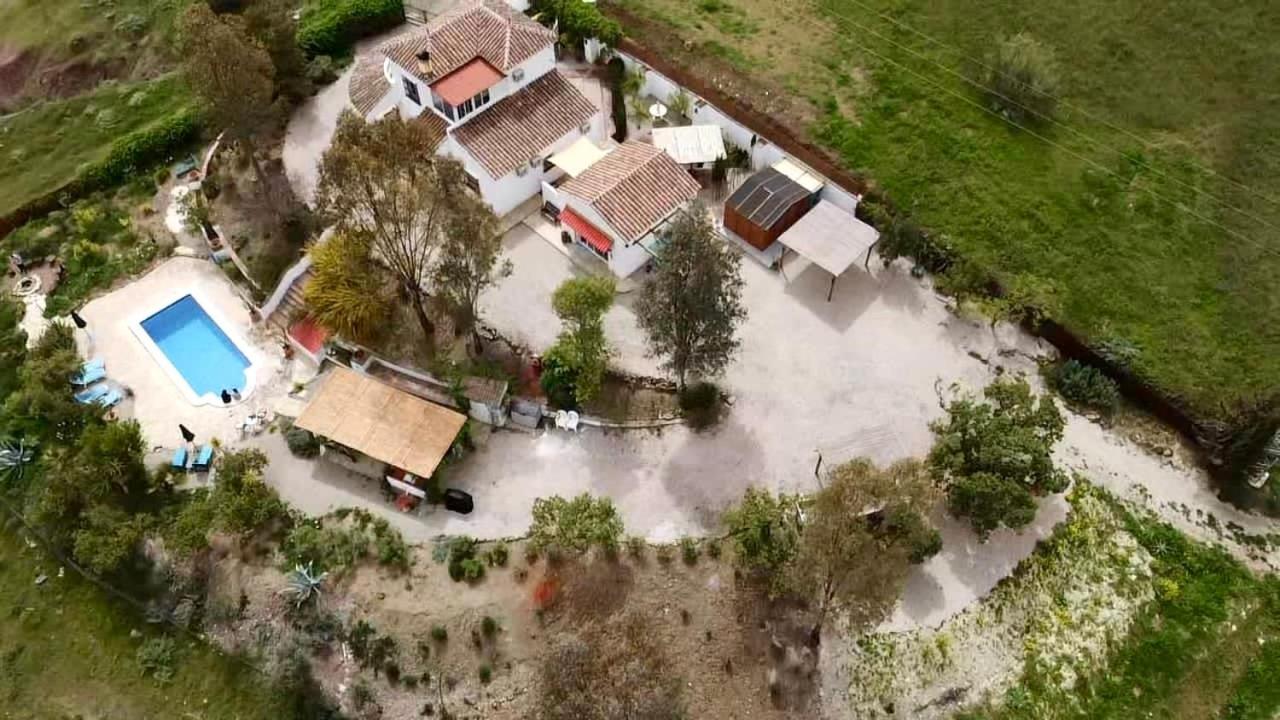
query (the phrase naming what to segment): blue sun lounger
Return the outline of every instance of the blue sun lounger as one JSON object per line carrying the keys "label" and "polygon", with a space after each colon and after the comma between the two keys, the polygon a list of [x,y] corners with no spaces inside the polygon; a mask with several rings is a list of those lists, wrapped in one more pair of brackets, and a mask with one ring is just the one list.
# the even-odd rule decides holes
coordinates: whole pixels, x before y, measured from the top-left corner
{"label": "blue sun lounger", "polygon": [[76,376],[72,378],[72,384],[79,386],[88,386],[101,380],[106,376],[105,367],[105,361],[99,358],[95,358],[82,364],[80,371]]}
{"label": "blue sun lounger", "polygon": [[117,404],[124,398],[120,391],[112,389],[104,395],[96,400],[97,404],[105,408],[110,408]]}
{"label": "blue sun lounger", "polygon": [[212,445],[203,445],[200,449],[191,465],[191,469],[196,472],[208,472],[211,466],[214,450]]}
{"label": "blue sun lounger", "polygon": [[85,404],[91,404],[99,401],[113,391],[104,383],[100,383],[74,394],[74,398],[78,403]]}
{"label": "blue sun lounger", "polygon": [[175,469],[187,470],[188,453],[186,447],[180,447],[175,452],[171,462],[171,467]]}

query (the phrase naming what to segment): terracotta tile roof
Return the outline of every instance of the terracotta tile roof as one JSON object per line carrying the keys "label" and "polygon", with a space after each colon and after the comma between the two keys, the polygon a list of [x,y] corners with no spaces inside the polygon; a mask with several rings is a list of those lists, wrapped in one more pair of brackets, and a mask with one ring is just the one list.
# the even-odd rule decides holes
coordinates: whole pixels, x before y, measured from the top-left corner
{"label": "terracotta tile roof", "polygon": [[349,81],[348,94],[349,100],[352,105],[362,116],[366,116],[372,111],[391,89],[382,72],[382,63],[380,59],[369,57],[362,57],[356,59],[356,64]]}
{"label": "terracotta tile roof", "polygon": [[504,98],[455,128],[452,136],[475,157],[495,179],[504,177],[532,159],[544,153],[549,146],[572,130],[590,121],[597,111],[596,107],[557,71],[552,71],[532,82],[516,93]]}
{"label": "terracotta tile roof", "polygon": [[699,184],[665,152],[647,143],[628,141],[608,154],[577,177],[563,184],[559,190],[588,202],[628,241],[638,240],[655,225],[681,206],[695,198],[700,188]]}
{"label": "terracotta tile roof", "polygon": [[[499,0],[464,0],[452,9],[436,17],[422,28],[388,41],[380,47],[381,52],[402,67],[428,82],[447,74],[478,56],[505,74],[556,41],[557,34]],[[420,75],[417,56],[424,51],[430,51],[432,70],[430,77]]]}

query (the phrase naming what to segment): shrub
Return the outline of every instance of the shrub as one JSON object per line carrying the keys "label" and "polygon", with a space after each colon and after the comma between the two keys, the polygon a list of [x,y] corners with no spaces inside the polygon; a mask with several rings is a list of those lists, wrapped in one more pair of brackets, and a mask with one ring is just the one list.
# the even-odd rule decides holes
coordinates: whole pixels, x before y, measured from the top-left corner
{"label": "shrub", "polygon": [[688,565],[696,565],[700,552],[696,542],[693,538],[685,537],[679,541],[683,561]]}
{"label": "shrub", "polygon": [[307,79],[315,85],[326,85],[335,81],[338,75],[338,68],[332,57],[328,55],[318,55],[307,62],[306,71]]}
{"label": "shrub", "polygon": [[715,540],[709,540],[706,544],[707,553],[710,558],[717,560],[721,557],[722,551],[719,541]]}
{"label": "shrub", "polygon": [[501,567],[505,567],[509,558],[509,548],[505,542],[499,542],[486,553],[486,559],[489,565]]}
{"label": "shrub", "polygon": [[539,549],[585,551],[593,546],[616,547],[623,532],[623,523],[616,509],[608,498],[594,498],[588,494],[584,493],[570,500],[557,496],[536,499],[532,509],[533,523],[530,529],[530,545]]}
{"label": "shrub", "polygon": [[492,669],[490,665],[486,663],[481,665],[478,671],[478,675],[479,679],[482,684],[488,684],[492,678]]}
{"label": "shrub", "polygon": [[1074,360],[1068,360],[1052,367],[1047,374],[1050,385],[1056,390],[1069,402],[1110,414],[1118,408],[1120,397],[1117,384],[1098,369]]}
{"label": "shrub", "polygon": [[684,388],[679,393],[678,398],[680,407],[689,425],[695,429],[710,427],[718,421],[721,407],[719,390],[714,384],[707,382],[699,382]]}
{"label": "shrub", "polygon": [[482,620],[481,628],[484,636],[491,638],[497,633],[499,626],[495,618],[485,615]]}
{"label": "shrub", "polygon": [[626,539],[626,544],[628,552],[632,557],[639,559],[643,558],[646,552],[647,544],[643,537],[636,536],[632,536]]}
{"label": "shrub", "polygon": [[177,655],[177,647],[175,642],[170,636],[152,637],[141,644],[136,653],[136,658],[144,674],[162,683],[170,682],[174,678]]}
{"label": "shrub", "polygon": [[674,551],[671,545],[667,544],[661,544],[656,547],[655,555],[658,561],[664,564],[670,563],[674,558]]}
{"label": "shrub", "polygon": [[285,439],[289,449],[294,456],[302,458],[314,458],[319,454],[321,446],[320,442],[312,432],[296,427],[290,427],[285,433]]}
{"label": "shrub", "polygon": [[989,99],[995,109],[1014,122],[1037,120],[1047,121],[1051,117],[1056,105],[1055,95],[1058,90],[1058,76],[1056,63],[1051,50],[1029,35],[1021,33],[1001,42],[990,65],[987,81]]}
{"label": "shrub", "polygon": [[448,569],[450,576],[455,582],[465,580],[469,582],[477,581],[484,576],[485,568],[485,563],[477,557],[477,540],[466,536],[461,536],[451,539],[448,543]]}
{"label": "shrub", "polygon": [[431,638],[438,643],[442,643],[447,642],[448,638],[447,628],[445,626],[436,624],[438,625],[433,625],[430,631]]}
{"label": "shrub", "polygon": [[333,56],[345,54],[355,42],[361,38],[394,27],[404,21],[403,0],[311,0],[303,10],[296,33],[297,43],[308,56],[328,55]]}
{"label": "shrub", "polygon": [[144,170],[155,163],[166,160],[180,148],[196,139],[200,128],[198,114],[190,109],[177,112],[147,128],[135,131],[113,142],[106,157],[85,169],[78,182],[80,192],[86,192],[93,189],[111,187],[123,182],[131,175]]}

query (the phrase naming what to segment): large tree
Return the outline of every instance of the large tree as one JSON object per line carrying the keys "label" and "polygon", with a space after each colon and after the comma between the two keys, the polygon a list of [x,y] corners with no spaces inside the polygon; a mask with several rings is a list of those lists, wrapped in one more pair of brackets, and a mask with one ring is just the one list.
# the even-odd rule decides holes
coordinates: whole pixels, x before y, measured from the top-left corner
{"label": "large tree", "polygon": [[179,24],[183,69],[192,90],[201,100],[209,123],[226,132],[229,138],[241,144],[252,163],[263,191],[270,194],[269,180],[255,152],[257,138],[279,119],[273,100],[275,71],[270,54],[250,33],[244,18],[232,14],[216,15],[204,1],[187,5]]}
{"label": "large tree", "polygon": [[743,283],[740,270],[740,257],[718,236],[704,207],[696,203],[689,211],[679,214],[664,235],[665,243],[657,256],[657,271],[643,289],[637,308],[638,321],[647,334],[653,354],[664,357],[664,366],[674,374],[681,388],[685,387],[688,375],[715,375],[722,371],[740,345],[735,335],[737,327],[746,317],[741,295]]}
{"label": "large tree", "polygon": [[458,333],[474,332],[477,320],[477,305],[479,297],[486,289],[512,273],[511,260],[500,261],[502,234],[498,220],[479,199],[468,194],[459,197],[454,216],[450,221],[438,260],[432,271],[433,287],[452,309]]}
{"label": "large tree", "polygon": [[386,320],[392,311],[392,297],[388,290],[388,276],[372,257],[372,245],[365,237],[344,233],[336,233],[326,241],[313,246],[310,251],[313,274],[305,289],[305,302],[315,320],[340,336],[355,342],[367,344],[376,342],[386,324]]}
{"label": "large tree", "polygon": [[835,467],[826,475],[824,487],[811,496],[774,496],[763,490],[749,489],[741,503],[726,514],[725,523],[735,544],[735,561],[768,587],[771,595],[796,597],[813,603],[817,613],[811,636],[816,644],[823,626],[833,612],[840,612],[855,626],[867,626],[883,618],[897,601],[910,566],[924,561],[941,550],[941,536],[926,518],[938,495],[923,463],[913,460],[901,461],[883,469],[862,458]]}
{"label": "large tree", "polygon": [[354,114],[346,111],[339,120],[332,144],[321,159],[316,202],[323,215],[342,231],[370,239],[375,259],[389,267],[410,300],[425,335],[433,339],[435,329],[427,311],[428,287],[436,256],[451,230],[468,220],[462,213],[472,213],[471,221],[482,222],[489,209],[470,201],[465,186],[466,171],[457,161],[436,156],[435,151],[442,138],[428,123],[391,116],[370,124]]}
{"label": "large tree", "polygon": [[840,611],[853,626],[866,627],[883,619],[896,603],[911,564],[922,562],[941,549],[940,535],[925,519],[936,498],[935,489],[923,464],[914,460],[901,461],[881,470],[864,458],[834,467],[827,475],[825,486],[807,503],[805,520],[790,572],[789,584],[796,593],[817,603],[817,616],[811,636],[815,643],[826,620],[833,610]]}
{"label": "large tree", "polygon": [[307,60],[296,41],[297,25],[295,14],[297,4],[291,0],[253,0],[244,11],[247,30],[267,51],[274,69],[274,84],[276,96],[290,105],[300,102],[312,92],[312,86],[307,77]]}
{"label": "large tree", "polygon": [[1054,466],[1052,448],[1063,436],[1065,421],[1051,398],[1036,398],[1026,380],[1001,378],[984,389],[982,401],[968,394],[957,397],[946,405],[947,417],[931,425],[937,441],[928,458],[935,476],[947,486],[949,506],[953,514],[967,518],[984,541],[991,531],[1001,526],[1017,528],[1030,524],[1035,514],[1035,497],[1065,489],[1068,482],[1067,474]]}
{"label": "large tree", "polygon": [[603,327],[604,316],[613,303],[616,284],[611,277],[593,277],[568,279],[557,288],[552,299],[553,309],[562,322],[563,328],[555,344],[544,354],[542,385],[554,402],[572,405],[590,400],[600,389],[607,366],[609,350]]}

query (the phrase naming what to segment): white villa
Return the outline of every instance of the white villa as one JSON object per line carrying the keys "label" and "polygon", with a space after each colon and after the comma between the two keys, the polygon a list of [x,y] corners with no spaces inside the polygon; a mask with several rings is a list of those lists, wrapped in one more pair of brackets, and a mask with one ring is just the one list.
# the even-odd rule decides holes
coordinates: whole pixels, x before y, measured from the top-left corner
{"label": "white villa", "polygon": [[668,153],[648,143],[628,141],[610,151],[555,189],[551,203],[559,208],[559,221],[574,240],[605,262],[616,276],[625,278],[647,264],[661,239],[661,230],[671,217],[697,196],[700,186]]}
{"label": "white villa", "polygon": [[552,183],[563,177],[565,172],[546,160],[585,137],[601,143],[604,135],[604,114],[557,70],[554,47],[557,34],[498,0],[466,0],[422,27],[383,43],[374,57],[360,58],[350,80],[349,100],[366,120],[376,120],[395,110],[400,116],[437,124],[445,137],[438,152],[461,161],[480,195],[500,217],[541,192],[542,183]]}

